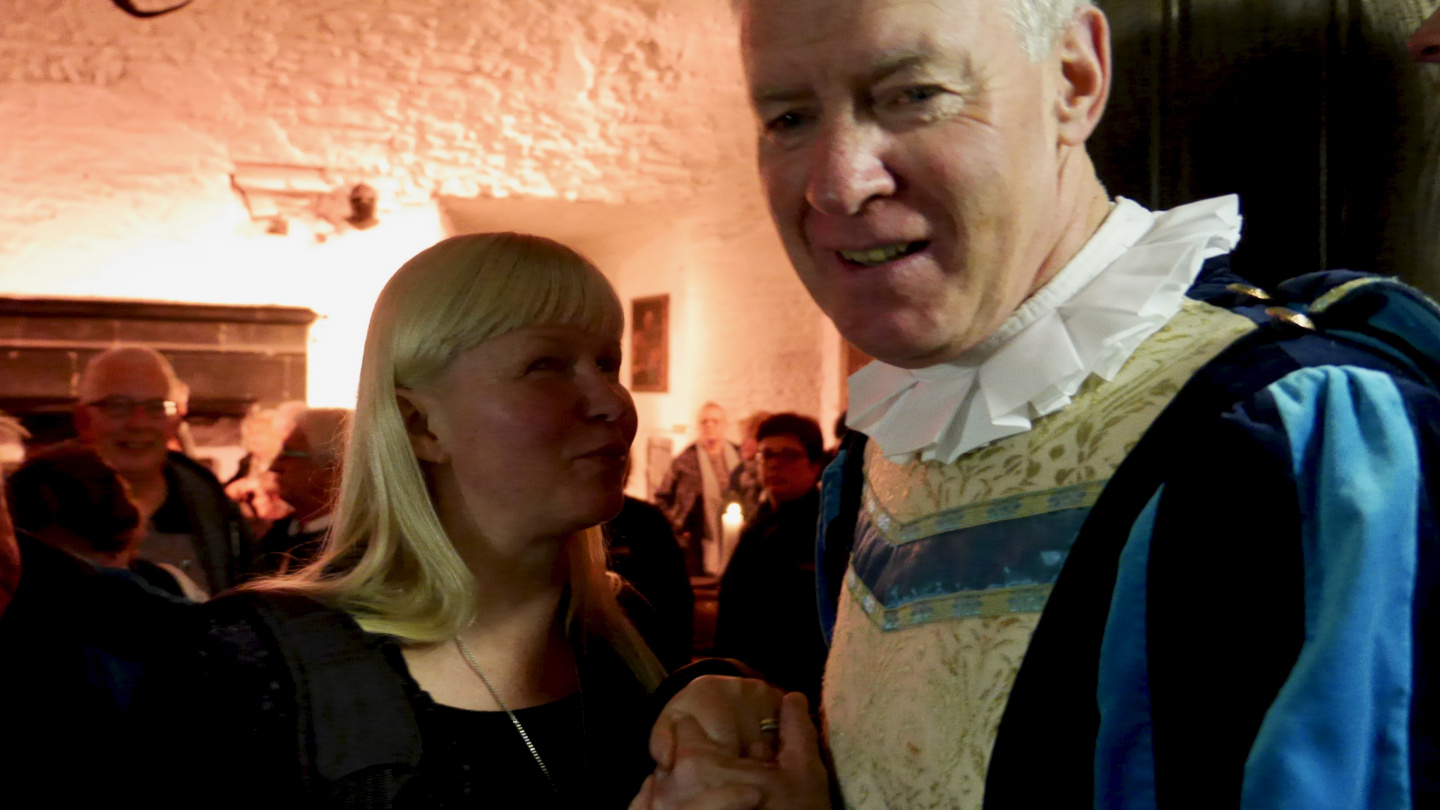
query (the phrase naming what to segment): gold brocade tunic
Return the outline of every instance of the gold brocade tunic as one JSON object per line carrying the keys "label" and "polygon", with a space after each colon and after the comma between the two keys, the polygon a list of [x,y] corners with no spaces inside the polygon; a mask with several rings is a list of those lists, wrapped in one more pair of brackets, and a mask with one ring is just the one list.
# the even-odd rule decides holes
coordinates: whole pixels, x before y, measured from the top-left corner
{"label": "gold brocade tunic", "polygon": [[952,463],[889,460],[873,441],[867,446],[863,499],[825,675],[822,701],[828,743],[847,807],[862,810],[889,808],[980,808],[991,750],[1008,695],[1051,588],[1084,518],[1117,467],[1181,387],[1197,370],[1254,325],[1247,318],[1187,298],[1177,316],[1140,346],[1110,383],[1091,377],[1067,408],[1035,420],[1032,429],[963,454]]}

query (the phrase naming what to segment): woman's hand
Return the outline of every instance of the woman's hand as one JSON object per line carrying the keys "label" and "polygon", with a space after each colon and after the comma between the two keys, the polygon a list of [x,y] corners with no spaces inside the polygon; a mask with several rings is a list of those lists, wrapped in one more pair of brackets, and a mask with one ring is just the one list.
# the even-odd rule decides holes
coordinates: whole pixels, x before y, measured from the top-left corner
{"label": "woman's hand", "polygon": [[650,752],[661,771],[673,768],[677,724],[684,718],[691,718],[720,750],[732,756],[768,760],[775,755],[776,732],[783,691],[760,680],[706,674],[695,679],[668,702],[657,719],[650,737]]}
{"label": "woman's hand", "polygon": [[674,725],[673,768],[660,768],[647,780],[629,810],[829,810],[829,780],[819,754],[817,735],[803,695],[795,692],[785,696],[780,710],[778,749],[774,762],[736,754],[732,746],[714,741],[694,718],[684,715]]}

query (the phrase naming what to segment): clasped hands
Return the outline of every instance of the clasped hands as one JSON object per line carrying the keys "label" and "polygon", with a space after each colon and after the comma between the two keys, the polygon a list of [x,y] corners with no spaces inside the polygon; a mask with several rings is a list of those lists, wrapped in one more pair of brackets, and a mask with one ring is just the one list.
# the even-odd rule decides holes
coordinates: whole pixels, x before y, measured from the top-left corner
{"label": "clasped hands", "polygon": [[820,755],[817,732],[809,714],[806,698],[800,693],[786,693],[762,681],[707,674],[690,683],[667,704],[653,728],[649,744],[657,769],[645,782],[629,810],[829,810],[829,779]]}

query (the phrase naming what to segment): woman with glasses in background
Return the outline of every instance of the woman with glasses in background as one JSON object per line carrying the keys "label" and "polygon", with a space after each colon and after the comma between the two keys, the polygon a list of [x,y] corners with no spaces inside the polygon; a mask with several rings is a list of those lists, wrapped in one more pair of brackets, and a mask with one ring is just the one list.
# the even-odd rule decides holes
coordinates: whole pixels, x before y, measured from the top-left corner
{"label": "woman with glasses in background", "polygon": [[816,601],[815,535],[819,512],[818,480],[828,460],[817,421],[799,414],[783,413],[766,417],[755,429],[759,475],[764,497],[757,511],[746,523],[720,586],[716,631],[715,654],[743,661],[780,687],[806,694],[811,708],[817,707],[826,653]]}

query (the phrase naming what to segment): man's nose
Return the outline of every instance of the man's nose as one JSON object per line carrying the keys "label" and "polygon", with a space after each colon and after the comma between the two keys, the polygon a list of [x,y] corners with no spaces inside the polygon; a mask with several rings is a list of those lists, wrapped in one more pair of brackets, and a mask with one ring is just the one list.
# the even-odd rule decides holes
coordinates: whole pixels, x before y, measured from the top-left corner
{"label": "man's nose", "polygon": [[1409,48],[1413,59],[1418,62],[1427,62],[1440,64],[1440,10],[1437,10],[1414,34],[1409,43]]}
{"label": "man's nose", "polygon": [[152,427],[155,419],[147,414],[141,403],[134,403],[131,406],[125,418],[124,423],[126,427],[141,427],[145,428]]}
{"label": "man's nose", "polygon": [[896,183],[882,157],[884,133],[875,128],[850,120],[823,125],[815,145],[805,197],[810,205],[820,212],[834,216],[853,216],[859,213],[870,199],[894,194]]}

